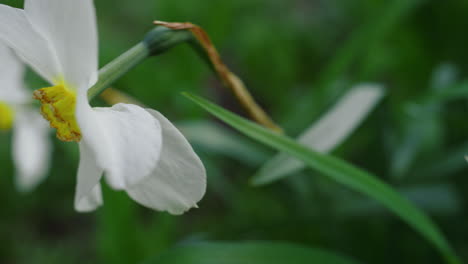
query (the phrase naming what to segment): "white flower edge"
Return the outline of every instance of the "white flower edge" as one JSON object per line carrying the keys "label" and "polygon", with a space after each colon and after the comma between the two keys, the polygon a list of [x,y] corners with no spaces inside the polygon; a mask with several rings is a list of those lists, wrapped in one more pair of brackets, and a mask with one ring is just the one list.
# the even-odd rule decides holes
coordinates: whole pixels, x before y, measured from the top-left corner
{"label": "white flower edge", "polygon": [[151,109],[146,110],[155,117],[161,123],[163,143],[160,159],[157,168],[152,172],[150,176],[138,184],[130,187],[126,191],[136,201],[145,206],[158,210],[167,211],[172,214],[181,214],[193,207],[197,207],[197,203],[201,200],[205,193],[206,189],[206,171],[204,165],[187,140],[179,130],[168,120],[163,115],[156,111]]}
{"label": "white flower edge", "polygon": [[6,102],[12,106],[17,106],[31,101],[31,97],[28,91],[24,85],[24,81],[23,79],[25,71],[25,66],[20,60],[13,52],[12,50],[2,43],[0,43],[0,101]]}
{"label": "white flower edge", "polygon": [[[134,184],[126,185],[122,185],[119,189],[125,190],[131,198],[143,206],[160,211],[166,211],[172,214],[179,215],[194,207],[201,200],[205,193],[206,189],[206,171],[201,161],[189,143],[176,127],[169,122],[163,115],[156,111],[151,109],[145,109],[161,126],[162,146],[160,157],[156,167],[144,178]],[[84,157],[81,160],[78,179],[85,182],[77,185],[77,196],[75,202],[76,210],[85,212],[91,211],[102,204],[101,190],[99,184],[88,184],[85,180],[90,179],[89,175],[92,175],[94,179],[98,179],[104,173],[107,182],[115,189],[117,184],[111,174],[106,174],[96,163],[92,153],[85,144],[80,144],[81,155]],[[127,107],[130,105],[118,104],[115,108]],[[81,192],[80,188],[86,190]],[[85,194],[80,196],[80,192]]]}
{"label": "white flower edge", "polygon": [[50,162],[52,150],[52,143],[49,136],[49,126],[37,112],[30,109],[17,110],[16,119],[14,125],[12,143],[12,148],[13,158],[16,170],[15,180],[17,189],[22,192],[29,192],[39,185],[46,177],[50,167]]}
{"label": "white flower edge", "polygon": [[[317,121],[315,122],[299,136],[298,142],[316,151],[323,153],[327,153],[331,151],[347,139],[350,134],[356,129],[374,108],[383,97],[385,93],[385,89],[381,84],[375,83],[361,83],[354,86],[326,113]],[[283,153],[279,153],[264,164],[253,178],[253,182],[257,183],[270,182],[284,177],[292,173],[299,171],[305,167],[304,163]]]}
{"label": "white flower edge", "polygon": [[32,109],[26,106],[31,100],[31,96],[28,96],[28,90],[25,88],[23,79],[25,70],[25,66],[13,52],[12,50],[2,43],[0,43],[0,102],[6,102],[14,111],[14,118],[12,142],[12,155],[16,171],[15,180],[17,189],[23,192],[32,191],[47,175],[50,161],[52,145],[49,138],[49,132],[48,125],[39,114]]}

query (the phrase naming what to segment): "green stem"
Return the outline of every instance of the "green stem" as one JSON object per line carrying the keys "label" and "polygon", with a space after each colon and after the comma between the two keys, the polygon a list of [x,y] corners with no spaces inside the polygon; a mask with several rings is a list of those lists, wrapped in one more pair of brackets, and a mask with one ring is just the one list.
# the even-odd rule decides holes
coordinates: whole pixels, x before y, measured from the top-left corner
{"label": "green stem", "polygon": [[93,99],[107,88],[115,81],[131,69],[148,57],[150,54],[149,50],[146,45],[142,41],[132,48],[108,64],[102,68],[99,72],[99,78],[96,84],[88,90],[88,95],[89,101]]}
{"label": "green stem", "polygon": [[139,43],[123,54],[102,68],[99,72],[99,77],[97,83],[88,90],[88,97],[90,101],[102,92],[123,75],[143,61],[145,59],[153,55],[157,55],[164,52],[173,47],[181,43],[189,41],[192,37],[191,33],[186,31],[176,31],[163,27],[157,27],[148,33],[145,37],[143,41]]}
{"label": "green stem", "polygon": [[179,44],[189,42],[194,38],[191,32],[184,30],[174,30],[164,27],[159,26],[154,29],[148,33],[145,37],[143,41],[148,48],[151,56],[155,56],[160,54]]}
{"label": "green stem", "polygon": [[[222,61],[216,49],[212,43],[209,37],[203,29],[190,23],[168,23],[159,21],[154,23],[160,25],[149,32],[142,41],[107,65],[99,71],[99,77],[98,81],[88,92],[88,97],[90,101],[100,94],[124,74],[150,56],[156,56],[182,43],[189,43],[192,47],[220,79],[224,84],[228,88],[232,91],[236,98],[249,114],[253,120],[264,126],[281,133],[282,129],[273,122],[273,121],[257,103],[240,78],[233,74]],[[115,93],[110,92],[111,95]]]}

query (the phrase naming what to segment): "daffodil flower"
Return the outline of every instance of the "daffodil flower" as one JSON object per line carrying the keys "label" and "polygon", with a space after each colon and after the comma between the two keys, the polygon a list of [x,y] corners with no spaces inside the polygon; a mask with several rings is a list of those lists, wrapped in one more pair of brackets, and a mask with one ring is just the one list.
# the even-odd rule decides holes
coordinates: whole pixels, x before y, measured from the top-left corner
{"label": "daffodil flower", "polygon": [[0,131],[8,131],[12,130],[13,134],[12,147],[13,159],[16,169],[16,175],[15,179],[17,187],[20,191],[28,191],[34,188],[43,180],[47,173],[49,165],[51,147],[48,125],[35,110],[29,107],[32,98],[28,93],[23,81],[25,66],[13,53],[9,48],[4,45],[0,45]]}
{"label": "daffodil flower", "polygon": [[103,203],[100,182],[102,175],[113,189],[126,191],[131,198],[143,205],[150,208],[167,211],[173,214],[180,214],[195,206],[204,194],[206,187],[206,173],[202,163],[182,134],[159,112],[128,104],[117,104],[110,108],[91,108],[87,98],[87,91],[97,81],[98,71],[98,45],[95,13],[92,0],[25,0],[24,10],[0,4],[0,38],[16,51],[31,67],[53,85],[38,90],[33,94],[42,104],[41,110],[43,115],[57,131],[57,137],[62,140],[78,142],[80,151],[80,159],[75,197],[75,208],[79,211],[92,211]]}

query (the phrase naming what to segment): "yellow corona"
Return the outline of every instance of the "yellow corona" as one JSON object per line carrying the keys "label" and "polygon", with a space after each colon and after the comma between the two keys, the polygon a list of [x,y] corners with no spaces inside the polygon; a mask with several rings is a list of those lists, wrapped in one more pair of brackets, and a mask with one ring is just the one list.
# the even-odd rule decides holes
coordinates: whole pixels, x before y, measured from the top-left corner
{"label": "yellow corona", "polygon": [[50,122],[50,126],[56,129],[57,131],[56,135],[60,140],[68,142],[79,142],[81,139],[81,132],[76,120],[75,112],[76,108],[76,93],[68,88],[64,85],[55,85],[57,86],[48,87],[37,90],[34,93],[34,98],[41,102],[41,112],[44,118]]}
{"label": "yellow corona", "polygon": [[14,111],[12,107],[7,104],[3,102],[0,102],[0,130],[8,130],[12,128],[14,119]]}

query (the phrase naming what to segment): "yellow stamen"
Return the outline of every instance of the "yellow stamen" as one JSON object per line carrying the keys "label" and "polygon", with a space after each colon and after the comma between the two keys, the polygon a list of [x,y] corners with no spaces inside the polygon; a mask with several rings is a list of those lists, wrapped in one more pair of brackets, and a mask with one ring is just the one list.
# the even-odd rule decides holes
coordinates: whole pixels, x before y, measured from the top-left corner
{"label": "yellow stamen", "polygon": [[3,102],[0,102],[0,131],[3,130],[5,131],[11,129],[13,125],[14,117],[14,111],[12,107],[7,104]]}
{"label": "yellow stamen", "polygon": [[81,132],[76,120],[75,114],[76,104],[76,93],[72,90],[68,89],[65,85],[58,85],[40,89],[34,92],[34,98],[41,101],[41,112],[44,118],[50,122],[50,126],[57,129],[56,135],[60,140],[69,142],[73,141],[78,142],[81,140]]}

